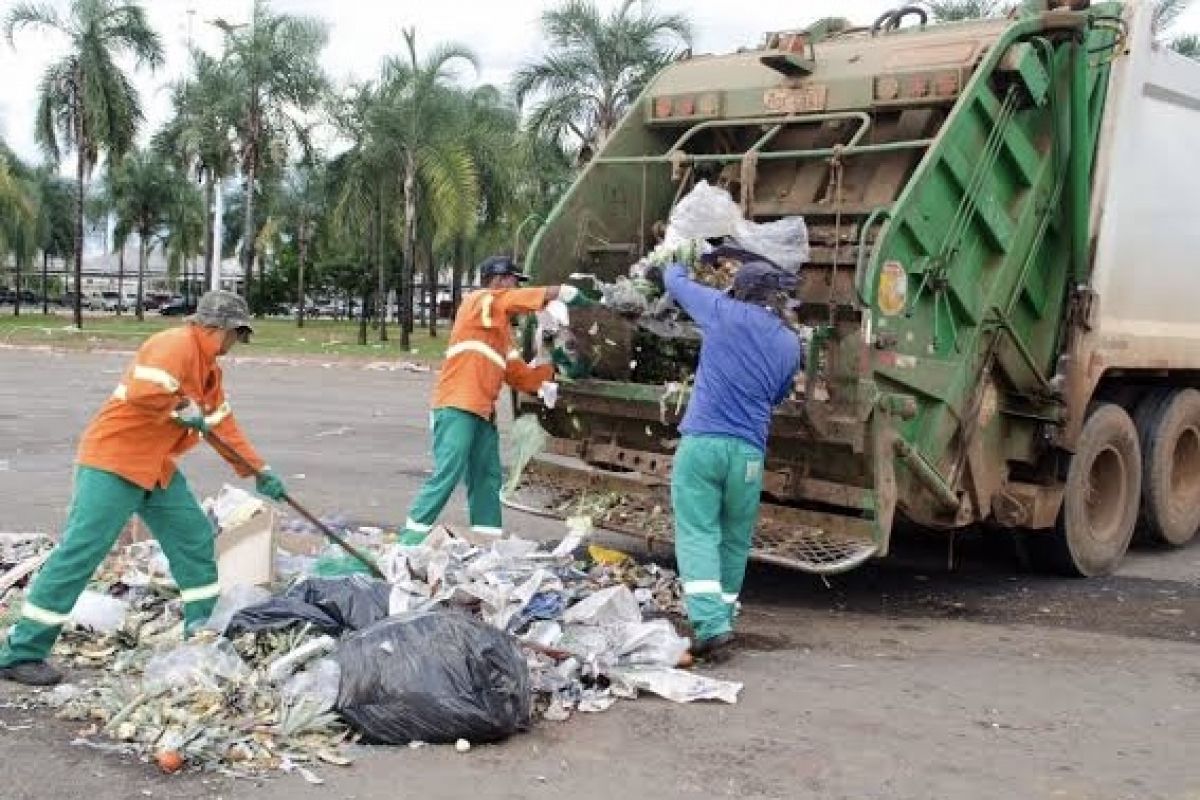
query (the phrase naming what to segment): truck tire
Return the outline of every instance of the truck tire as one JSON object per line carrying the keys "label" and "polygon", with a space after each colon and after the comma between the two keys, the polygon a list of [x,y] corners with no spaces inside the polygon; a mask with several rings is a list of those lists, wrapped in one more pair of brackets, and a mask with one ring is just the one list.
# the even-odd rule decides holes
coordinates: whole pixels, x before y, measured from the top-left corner
{"label": "truck tire", "polygon": [[1193,389],[1183,389],[1166,394],[1148,409],[1144,420],[1139,420],[1143,480],[1141,493],[1140,530],[1144,537],[1155,543],[1178,547],[1190,542],[1200,525],[1200,393]]}
{"label": "truck tire", "polygon": [[1069,575],[1087,577],[1107,575],[1116,569],[1128,548],[1137,520],[1141,493],[1142,463],[1137,431],[1128,414],[1117,404],[1104,404],[1096,407],[1090,414],[1081,432],[1076,451],[1069,465],[1064,497],[1055,532],[1045,541],[1050,547],[1051,564],[1059,571]]}

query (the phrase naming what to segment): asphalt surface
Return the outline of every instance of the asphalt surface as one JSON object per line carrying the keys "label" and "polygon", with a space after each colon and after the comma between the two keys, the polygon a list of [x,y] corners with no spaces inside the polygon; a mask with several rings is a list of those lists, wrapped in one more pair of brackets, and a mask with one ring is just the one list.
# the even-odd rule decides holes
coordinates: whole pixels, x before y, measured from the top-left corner
{"label": "asphalt surface", "polygon": [[[148,764],[70,744],[75,728],[25,705],[11,688],[0,686],[0,798],[288,798],[594,798],[627,797],[856,798],[1198,798],[1200,777],[1192,744],[1200,733],[1200,549],[1134,552],[1117,577],[1079,582],[1024,573],[1005,537],[976,533],[956,538],[952,570],[945,538],[912,534],[901,541],[895,558],[828,581],[771,568],[753,568],[744,597],[743,647],[714,673],[746,684],[737,706],[678,706],[652,698],[620,703],[608,712],[540,726],[505,743],[458,754],[452,748],[370,749],[350,768],[326,767],[324,787],[309,786],[293,775],[255,783],[199,774],[164,777]],[[429,465],[426,430],[430,376],[349,363],[235,361],[225,369],[232,405],[253,439],[302,500],[319,511],[377,523],[398,523]],[[69,498],[71,457],[79,430],[117,380],[127,356],[0,349],[0,530],[58,531]],[[212,453],[198,452],[186,458],[185,469],[200,494],[213,493],[232,475]],[[528,536],[555,536],[556,523],[509,513],[505,527]],[[448,521],[464,520],[458,502]]]}

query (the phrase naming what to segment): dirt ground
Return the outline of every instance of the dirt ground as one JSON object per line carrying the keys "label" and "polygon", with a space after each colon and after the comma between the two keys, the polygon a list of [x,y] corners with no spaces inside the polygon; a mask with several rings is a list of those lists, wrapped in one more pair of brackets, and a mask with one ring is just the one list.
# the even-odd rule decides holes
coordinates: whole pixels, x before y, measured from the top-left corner
{"label": "dirt ground", "polygon": [[[18,692],[0,685],[0,799],[259,798],[574,798],[646,797],[835,798],[1043,798],[1196,800],[1200,791],[1193,741],[1200,735],[1200,550],[1134,552],[1118,577],[1073,582],[1023,574],[1003,536],[977,534],[958,538],[958,567],[950,572],[943,538],[915,535],[904,539],[895,558],[829,581],[767,568],[753,568],[745,594],[744,645],[716,674],[746,683],[735,706],[678,706],[651,698],[621,703],[607,713],[544,724],[506,743],[458,754],[451,748],[371,749],[352,768],[324,768],[325,786],[309,786],[293,775],[254,783],[198,774],[165,778],[149,765],[72,744],[74,727],[24,707]],[[236,361],[226,369],[232,404],[251,436],[299,497],[318,510],[364,520],[398,522],[429,464],[426,433],[429,375],[371,370],[361,364]],[[65,515],[72,451],[80,428],[117,380],[126,358],[119,355],[0,350],[0,529],[57,531]],[[199,493],[213,493],[230,474],[212,453],[195,453],[184,465]],[[555,523],[509,514],[506,527],[527,535],[556,535]]]}

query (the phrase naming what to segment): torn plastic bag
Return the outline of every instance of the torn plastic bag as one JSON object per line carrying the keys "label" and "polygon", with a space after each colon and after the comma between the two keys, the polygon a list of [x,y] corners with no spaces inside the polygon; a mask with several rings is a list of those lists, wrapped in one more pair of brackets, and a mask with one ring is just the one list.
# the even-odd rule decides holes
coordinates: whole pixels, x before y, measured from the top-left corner
{"label": "torn plastic bag", "polygon": [[344,639],[333,656],[341,668],[341,682],[336,710],[371,743],[400,744],[415,741],[446,743],[462,738],[474,743],[500,740],[529,726],[531,709],[530,678],[524,655],[509,636],[460,612],[434,610],[385,619]]}
{"label": "torn plastic bag", "polygon": [[207,642],[189,642],[153,656],[147,663],[143,675],[143,690],[153,695],[175,687],[198,686],[211,689],[218,688],[220,680],[233,680],[247,673],[248,669],[229,640],[223,638]]}
{"label": "torn plastic bag", "polygon": [[391,588],[386,582],[358,575],[330,578],[307,578],[296,583],[283,595],[243,609],[233,616],[227,628],[235,633],[282,629],[294,624],[308,623],[323,633],[337,635],[347,630],[360,630],[388,616]]}

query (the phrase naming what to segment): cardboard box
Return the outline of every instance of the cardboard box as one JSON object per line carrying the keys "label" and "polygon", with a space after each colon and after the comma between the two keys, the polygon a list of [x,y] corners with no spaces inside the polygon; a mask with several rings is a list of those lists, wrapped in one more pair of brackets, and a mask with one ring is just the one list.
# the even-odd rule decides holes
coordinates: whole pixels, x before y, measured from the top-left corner
{"label": "cardboard box", "polygon": [[263,508],[249,519],[229,529],[221,531],[216,540],[219,582],[223,590],[239,584],[254,585],[270,585],[275,579],[275,554],[277,546],[277,525],[280,513],[270,505],[264,504]]}

